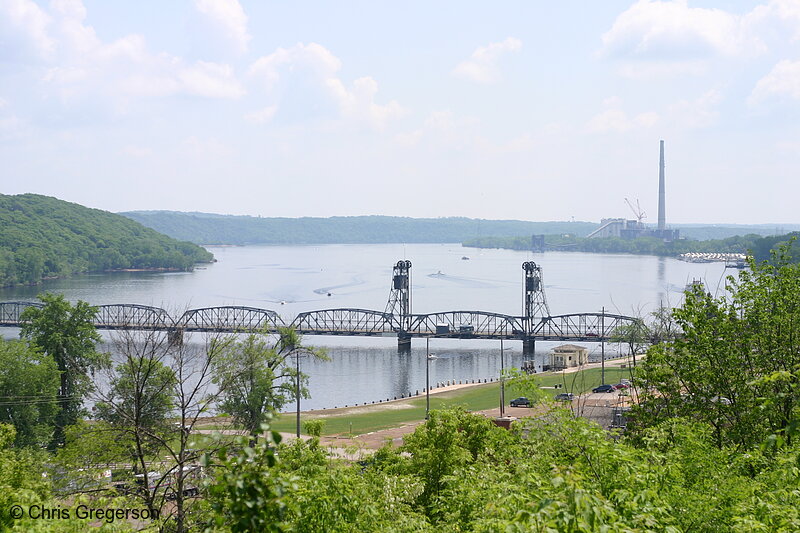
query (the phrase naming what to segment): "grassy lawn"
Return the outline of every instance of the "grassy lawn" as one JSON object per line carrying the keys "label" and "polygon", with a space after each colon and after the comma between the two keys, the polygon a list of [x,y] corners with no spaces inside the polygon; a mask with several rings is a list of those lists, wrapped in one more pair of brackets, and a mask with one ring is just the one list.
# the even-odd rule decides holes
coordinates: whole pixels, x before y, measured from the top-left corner
{"label": "grassy lawn", "polygon": [[[361,434],[423,420],[425,416],[425,396],[384,405],[372,412],[353,413],[351,409],[332,410],[323,417],[301,413],[301,421],[317,418],[325,419],[324,435],[348,434],[352,431],[353,435]],[[450,406],[462,406],[468,410],[475,411],[499,407],[499,382],[482,385],[431,395],[431,409],[438,409]],[[584,371],[569,373],[550,373],[538,375],[541,387],[551,387],[560,384],[564,386],[552,393],[563,392],[583,393],[601,384],[601,368],[593,368]],[[285,413],[277,418],[272,424],[273,430],[289,432],[295,431],[295,413]],[[627,368],[611,367],[606,369],[606,383],[617,383],[623,378],[631,378],[631,370]],[[506,387],[506,404],[520,394],[511,387]],[[393,408],[398,402],[412,407]]]}

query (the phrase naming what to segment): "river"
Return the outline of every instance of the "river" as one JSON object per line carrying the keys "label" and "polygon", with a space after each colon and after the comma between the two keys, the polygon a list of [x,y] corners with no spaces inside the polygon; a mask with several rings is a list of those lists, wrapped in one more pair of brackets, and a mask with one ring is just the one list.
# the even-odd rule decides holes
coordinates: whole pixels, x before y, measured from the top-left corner
{"label": "river", "polygon": [[[400,259],[412,260],[412,311],[418,313],[457,310],[478,310],[523,315],[522,261],[534,261],[542,267],[546,296],[552,315],[606,310],[606,312],[642,316],[661,305],[679,305],[685,284],[701,278],[710,292],[721,292],[726,272],[722,263],[696,264],[652,256],[566,252],[540,253],[464,248],[457,244],[358,245],[208,247],[218,262],[201,266],[192,272],[172,273],[136,272],[85,275],[49,281],[37,287],[0,289],[0,301],[31,300],[41,291],[61,292],[71,301],[84,300],[94,305],[131,303],[161,307],[178,317],[185,309],[224,305],[239,305],[271,309],[282,315],[287,323],[299,312],[329,308],[348,307],[384,311],[389,294],[392,266]],[[383,400],[421,391],[425,388],[425,340],[414,339],[410,354],[398,354],[395,338],[306,337],[305,343],[327,348],[331,362],[301,360],[302,370],[310,375],[311,399],[303,400],[302,409],[327,408]],[[500,364],[500,341],[432,339],[430,349],[437,357],[430,360],[431,383],[498,377]],[[505,366],[520,366],[524,358],[520,341],[504,342]],[[556,343],[538,342],[536,360],[540,367]],[[600,346],[587,343],[592,358],[599,354]],[[6,338],[18,335],[17,329],[0,330]],[[607,352],[613,354],[616,347],[607,345]]]}

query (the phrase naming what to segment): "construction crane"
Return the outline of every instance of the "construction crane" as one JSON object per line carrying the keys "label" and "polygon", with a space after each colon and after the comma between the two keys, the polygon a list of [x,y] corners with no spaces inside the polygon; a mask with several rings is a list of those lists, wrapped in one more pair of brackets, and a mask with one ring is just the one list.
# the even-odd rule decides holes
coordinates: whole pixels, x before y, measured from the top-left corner
{"label": "construction crane", "polygon": [[642,225],[642,221],[646,216],[645,212],[641,209],[637,198],[636,203],[635,208],[631,201],[630,202],[626,196],[625,201],[634,213],[637,219],[637,221],[640,226]]}

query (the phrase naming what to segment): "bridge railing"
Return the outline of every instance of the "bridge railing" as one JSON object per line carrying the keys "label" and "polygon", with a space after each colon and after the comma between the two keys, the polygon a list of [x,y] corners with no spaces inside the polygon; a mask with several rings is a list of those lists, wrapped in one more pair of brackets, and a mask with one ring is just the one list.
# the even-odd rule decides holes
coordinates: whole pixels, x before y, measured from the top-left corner
{"label": "bridge railing", "polygon": [[610,340],[621,326],[637,323],[638,319],[628,316],[604,313],[581,313],[543,317],[539,323],[532,328],[532,335],[539,338],[568,339],[579,339],[589,341]]}
{"label": "bridge railing", "polygon": [[286,325],[282,318],[275,311],[257,308],[240,306],[221,306],[189,310],[184,313],[180,318],[175,321],[174,327],[186,331],[217,332],[239,332],[274,331],[278,328]]}
{"label": "bridge railing", "polygon": [[12,326],[16,326],[20,325],[20,316],[25,309],[32,307],[40,308],[44,305],[39,302],[14,301],[12,302],[4,302],[0,303],[0,325]]}
{"label": "bridge railing", "polygon": [[436,313],[411,315],[409,332],[415,335],[470,334],[476,336],[507,337],[520,336],[524,335],[524,326],[521,318],[502,314],[477,311],[448,311]]}
{"label": "bridge railing", "polygon": [[299,333],[318,333],[365,335],[371,335],[392,333],[397,331],[394,321],[394,316],[389,313],[363,309],[337,308],[300,313],[291,324]]}
{"label": "bridge railing", "polygon": [[174,321],[167,311],[160,308],[135,304],[111,304],[98,306],[98,312],[94,320],[94,324],[97,328],[106,329],[126,329],[132,326],[142,329],[168,329],[174,326]]}

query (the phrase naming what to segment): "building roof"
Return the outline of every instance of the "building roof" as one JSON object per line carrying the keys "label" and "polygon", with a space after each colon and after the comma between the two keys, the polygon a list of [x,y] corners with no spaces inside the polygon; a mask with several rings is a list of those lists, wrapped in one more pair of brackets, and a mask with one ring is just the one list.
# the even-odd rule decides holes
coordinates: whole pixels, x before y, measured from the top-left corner
{"label": "building roof", "polygon": [[582,350],[589,350],[585,347],[571,344],[564,344],[554,348],[554,351],[572,352]]}

